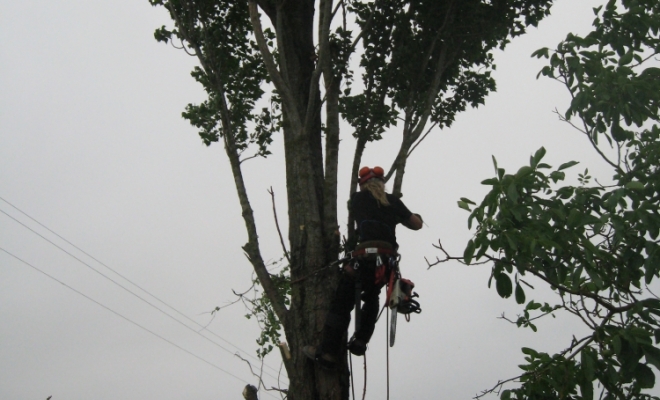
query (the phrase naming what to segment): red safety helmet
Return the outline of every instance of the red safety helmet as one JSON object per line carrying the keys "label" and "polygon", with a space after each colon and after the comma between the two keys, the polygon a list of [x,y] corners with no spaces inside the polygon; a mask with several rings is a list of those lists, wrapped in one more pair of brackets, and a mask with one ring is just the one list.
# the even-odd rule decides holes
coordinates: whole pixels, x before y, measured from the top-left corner
{"label": "red safety helmet", "polygon": [[372,168],[364,166],[360,169],[358,174],[360,179],[359,183],[361,185],[373,178],[377,178],[384,181],[384,169],[379,166]]}

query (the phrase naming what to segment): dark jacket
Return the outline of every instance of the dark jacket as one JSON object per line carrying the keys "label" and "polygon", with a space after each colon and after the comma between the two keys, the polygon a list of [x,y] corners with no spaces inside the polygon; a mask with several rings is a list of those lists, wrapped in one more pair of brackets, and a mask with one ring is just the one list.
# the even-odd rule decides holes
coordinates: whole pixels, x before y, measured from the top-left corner
{"label": "dark jacket", "polygon": [[350,204],[353,217],[355,221],[360,242],[372,240],[380,240],[390,242],[395,248],[399,247],[396,241],[396,225],[408,220],[412,214],[411,212],[398,197],[390,194],[386,194],[388,200],[391,205],[385,206],[380,205],[369,191],[366,190],[354,193],[351,197]]}

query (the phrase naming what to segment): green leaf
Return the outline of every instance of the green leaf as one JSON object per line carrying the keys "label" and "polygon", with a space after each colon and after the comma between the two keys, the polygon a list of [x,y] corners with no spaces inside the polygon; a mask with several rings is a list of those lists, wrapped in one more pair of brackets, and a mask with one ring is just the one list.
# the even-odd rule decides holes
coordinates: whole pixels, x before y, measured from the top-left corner
{"label": "green leaf", "polygon": [[589,276],[598,289],[603,289],[604,287],[604,283],[597,271],[593,270],[590,268],[585,268],[586,271]]}
{"label": "green leaf", "polygon": [[516,283],[515,294],[515,298],[517,303],[520,304],[524,304],[525,300],[525,295],[524,291],[520,285],[518,284],[520,283]]}
{"label": "green leaf", "polygon": [[497,293],[503,298],[507,298],[511,296],[513,290],[512,283],[510,278],[507,274],[503,273],[498,273],[500,274],[495,275]]}
{"label": "green leaf", "polygon": [[469,240],[469,241],[464,252],[464,262],[469,265],[470,264],[475,251],[475,244],[473,240]]}
{"label": "green leaf", "polygon": [[630,50],[630,51],[620,58],[619,62],[617,63],[621,66],[629,64],[633,59],[634,51]]}
{"label": "green leaf", "polygon": [[594,382],[590,381],[588,382],[584,382],[580,384],[580,388],[581,394],[582,394],[581,399],[586,400],[593,400],[593,383]]}
{"label": "green leaf", "polygon": [[510,200],[515,203],[517,202],[519,197],[518,195],[517,188],[514,182],[512,182],[509,186],[507,190],[507,194]]}
{"label": "green leaf", "polygon": [[517,171],[516,176],[518,178],[522,178],[528,175],[533,172],[533,168],[529,166],[523,166]]}
{"label": "green leaf", "polygon": [[469,206],[466,202],[462,201],[458,201],[457,203],[459,208],[466,209],[464,210],[471,211],[470,207]]}
{"label": "green leaf", "polygon": [[544,47],[535,51],[531,54],[531,58],[532,57],[542,58],[540,57],[548,58],[549,56],[549,49],[548,47]]}
{"label": "green leaf", "polygon": [[560,171],[571,167],[580,163],[577,161],[571,161],[569,162],[568,162],[561,164],[557,170]]}
{"label": "green leaf", "polygon": [[634,376],[638,383],[641,388],[653,388],[655,383],[655,376],[652,370],[646,365],[641,363],[636,366],[634,373]]}
{"label": "green leaf", "polygon": [[585,348],[581,353],[581,363],[584,376],[585,382],[589,382],[589,383],[593,381],[595,376],[595,367],[596,361],[589,348]]}
{"label": "green leaf", "polygon": [[625,186],[626,188],[636,190],[642,190],[645,188],[644,184],[638,181],[629,181]]}
{"label": "green leaf", "polygon": [[531,167],[536,167],[540,161],[545,155],[546,153],[546,149],[543,147],[542,147],[537,150],[532,159]]}
{"label": "green leaf", "polygon": [[538,356],[538,352],[533,349],[526,347],[522,347],[521,350],[522,353],[526,355],[535,357]]}
{"label": "green leaf", "polygon": [[621,355],[622,347],[623,346],[621,338],[618,334],[612,338],[612,342],[611,342],[613,350],[617,356]]}
{"label": "green leaf", "polygon": [[657,348],[653,346],[650,346],[646,345],[648,346],[643,346],[643,351],[647,362],[655,366],[657,368],[656,369],[660,370],[660,349]]}

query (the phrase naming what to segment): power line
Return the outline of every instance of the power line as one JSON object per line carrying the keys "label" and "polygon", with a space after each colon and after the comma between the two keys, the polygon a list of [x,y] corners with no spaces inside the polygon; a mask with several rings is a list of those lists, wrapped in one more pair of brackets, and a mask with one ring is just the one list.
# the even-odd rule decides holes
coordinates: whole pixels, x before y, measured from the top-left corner
{"label": "power line", "polygon": [[[244,383],[248,384],[250,383],[211,362],[201,357],[182,347],[151,330],[130,319],[108,307],[98,301],[79,291],[71,286],[38,268],[1,247],[0,250],[24,264],[32,268],[38,272],[59,283],[69,289],[107,310],[126,321],[134,325],[158,338],[179,349],[205,363]],[[278,398],[267,392],[265,393],[273,397]]]}
{"label": "power line", "polygon": [[[218,335],[184,314],[175,308],[132,281],[60,235],[20,209],[5,199],[0,197],[1,200],[65,242],[103,266],[167,307],[222,341],[243,352],[249,357],[258,362],[262,362],[252,356],[247,352]],[[0,212],[16,222],[50,244],[87,267],[109,281],[113,283],[171,319],[182,325],[196,334],[230,354],[234,355],[234,353],[186,324],[174,317],[155,305],[109,277],[79,258],[14,217],[2,210]],[[276,373],[279,373],[276,369],[264,363],[263,365],[267,367]],[[280,379],[264,371],[265,374],[278,381]]]}

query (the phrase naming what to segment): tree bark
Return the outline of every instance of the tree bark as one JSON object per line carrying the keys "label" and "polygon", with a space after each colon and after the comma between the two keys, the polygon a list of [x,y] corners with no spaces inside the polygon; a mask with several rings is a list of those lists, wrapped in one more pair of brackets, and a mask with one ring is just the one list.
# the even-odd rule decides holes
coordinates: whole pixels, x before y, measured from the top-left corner
{"label": "tree bark", "polygon": [[[323,63],[327,63],[327,28],[332,1],[322,1],[319,53],[317,56],[314,44],[314,0],[286,1],[275,5],[269,1],[261,0],[257,3],[268,16],[276,31],[279,55],[277,71],[269,70],[272,80],[282,78],[282,85],[291,96],[283,100],[285,110],[283,123],[289,217],[289,237],[291,253],[291,280],[300,282],[292,285],[292,301],[288,317],[284,324],[286,338],[292,350],[292,359],[287,367],[290,383],[288,398],[292,400],[324,399],[337,400],[348,398],[347,373],[345,366],[336,371],[327,371],[319,368],[301,353],[303,345],[319,343],[327,309],[332,297],[336,274],[328,270],[315,275],[310,275],[338,257],[336,202],[336,183],[339,135],[338,98],[338,84],[325,87],[328,100],[328,126],[326,138],[325,172],[321,123],[321,104],[319,82]],[[255,26],[256,10],[251,4],[251,17]]]}

